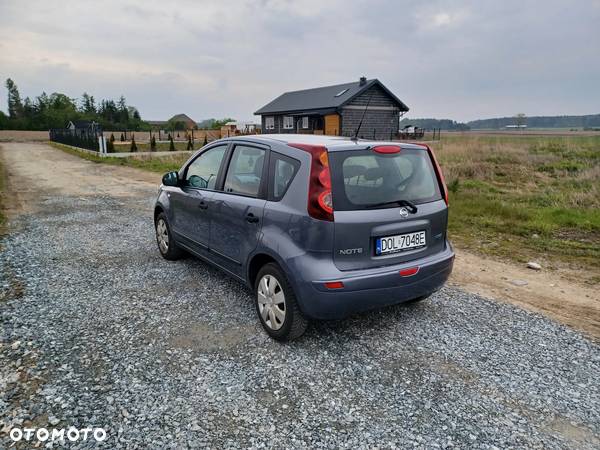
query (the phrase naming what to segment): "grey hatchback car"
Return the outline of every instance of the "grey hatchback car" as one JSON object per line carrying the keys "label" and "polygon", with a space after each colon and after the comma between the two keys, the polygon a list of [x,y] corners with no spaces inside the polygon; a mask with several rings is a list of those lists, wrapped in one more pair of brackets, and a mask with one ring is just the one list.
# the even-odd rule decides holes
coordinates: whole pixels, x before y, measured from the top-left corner
{"label": "grey hatchback car", "polygon": [[452,271],[454,252],[447,239],[448,197],[442,173],[431,149],[424,145],[349,139],[340,137],[277,134],[236,137],[212,142],[195,153],[178,172],[166,173],[154,208],[154,220],[159,251],[165,259],[174,260],[190,253],[218,267],[252,289],[259,320],[268,334],[277,340],[290,340],[303,335],[311,319],[339,319],[356,312],[398,303],[424,299],[443,286]]}

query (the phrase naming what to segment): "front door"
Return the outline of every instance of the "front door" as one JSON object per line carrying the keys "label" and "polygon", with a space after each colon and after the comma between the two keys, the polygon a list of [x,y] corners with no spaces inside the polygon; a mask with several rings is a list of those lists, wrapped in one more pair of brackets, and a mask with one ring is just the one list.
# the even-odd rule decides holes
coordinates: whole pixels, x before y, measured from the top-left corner
{"label": "front door", "polygon": [[267,165],[267,150],[258,146],[251,146],[247,144],[238,144],[233,149],[222,192],[215,192],[211,202],[210,250],[213,257],[218,258],[221,264],[237,275],[243,277],[242,268],[249,255],[256,247],[260,237],[266,193],[265,184]]}
{"label": "front door", "polygon": [[210,218],[211,214],[210,203],[214,195],[220,169],[227,149],[227,145],[221,145],[207,149],[186,166],[183,173],[180,187],[172,192],[170,196],[174,218],[173,229],[177,235],[177,239],[184,244],[196,250],[204,250],[208,248],[210,232]]}
{"label": "front door", "polygon": [[340,116],[337,114],[330,114],[325,116],[325,134],[328,135],[336,135],[336,136],[340,134]]}

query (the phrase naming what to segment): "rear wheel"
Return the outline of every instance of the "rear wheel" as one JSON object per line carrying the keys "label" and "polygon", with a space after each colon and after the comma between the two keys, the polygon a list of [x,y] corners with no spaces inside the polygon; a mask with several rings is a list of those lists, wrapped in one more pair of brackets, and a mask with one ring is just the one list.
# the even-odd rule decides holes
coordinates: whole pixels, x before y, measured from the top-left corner
{"label": "rear wheel", "polygon": [[164,259],[171,260],[176,260],[181,258],[185,255],[184,251],[177,246],[174,240],[165,214],[161,212],[157,217],[155,223],[156,237],[159,250]]}
{"label": "rear wheel", "polygon": [[257,276],[254,289],[255,293],[256,309],[263,328],[272,338],[282,341],[295,339],[303,335],[308,326],[308,322],[298,306],[296,297],[287,279],[278,265],[274,263],[269,263],[262,267]]}

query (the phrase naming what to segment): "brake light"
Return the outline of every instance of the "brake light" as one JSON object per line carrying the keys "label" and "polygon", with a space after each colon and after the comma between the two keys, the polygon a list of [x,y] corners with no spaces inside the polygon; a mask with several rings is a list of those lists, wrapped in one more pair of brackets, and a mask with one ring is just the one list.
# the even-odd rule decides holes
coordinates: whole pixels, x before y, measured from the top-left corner
{"label": "brake light", "polygon": [[315,145],[290,143],[289,146],[303,150],[312,155],[307,209],[310,216],[316,219],[330,221],[334,221],[331,185],[331,176],[327,151],[327,147],[320,145]]}
{"label": "brake light", "polygon": [[432,149],[428,145],[422,144],[426,147],[430,157],[434,165],[439,184],[440,184],[446,205],[450,204],[449,203],[448,196],[448,191],[444,177],[440,166]]}
{"label": "brake light", "polygon": [[379,146],[374,146],[372,150],[378,153],[385,154],[393,154],[398,153],[400,152],[401,148],[400,146],[392,145],[381,145]]}

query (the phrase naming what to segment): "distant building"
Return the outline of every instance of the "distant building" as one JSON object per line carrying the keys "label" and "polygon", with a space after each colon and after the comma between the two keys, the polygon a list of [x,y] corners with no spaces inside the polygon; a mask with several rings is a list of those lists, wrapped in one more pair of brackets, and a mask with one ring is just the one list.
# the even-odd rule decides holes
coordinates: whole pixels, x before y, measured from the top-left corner
{"label": "distant building", "polygon": [[195,121],[185,114],[181,113],[173,116],[168,121],[164,121],[154,120],[147,121],[153,129],[158,130],[167,130],[169,121],[175,123],[179,122],[184,124],[184,130],[198,129],[197,124]]}
{"label": "distant building", "polygon": [[358,137],[381,139],[389,139],[397,136],[399,129],[400,114],[410,109],[377,79],[368,80],[362,76],[358,81],[342,84],[284,93],[254,113],[261,116],[262,133],[299,133],[354,136],[364,113],[364,118]]}
{"label": "distant building", "polygon": [[525,124],[517,124],[513,125],[506,125],[505,128],[510,129],[523,129],[527,128],[527,125]]}

